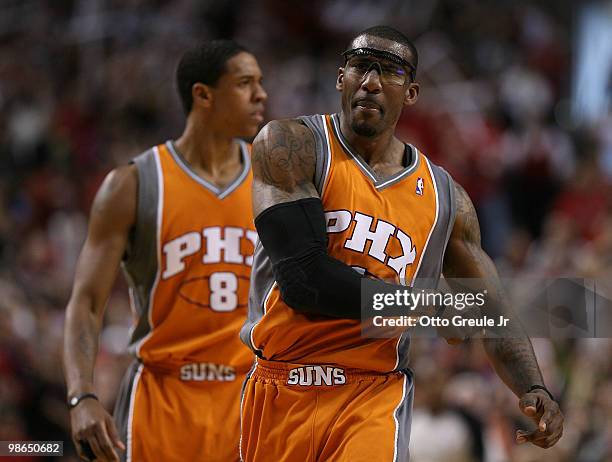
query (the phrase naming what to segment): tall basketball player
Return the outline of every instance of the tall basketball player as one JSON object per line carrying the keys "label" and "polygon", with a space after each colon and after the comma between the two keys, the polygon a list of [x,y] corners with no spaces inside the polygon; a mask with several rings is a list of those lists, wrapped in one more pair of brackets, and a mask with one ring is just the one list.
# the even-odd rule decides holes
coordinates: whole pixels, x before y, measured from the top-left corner
{"label": "tall basketball player", "polygon": [[[245,319],[252,256],[257,238],[252,219],[250,158],[249,147],[237,138],[255,136],[262,119],[267,96],[262,86],[262,75],[255,57],[239,45],[226,40],[209,42],[183,54],[176,72],[178,89],[187,118],[185,130],[180,138],[154,147],[135,158],[130,165],[118,167],[108,175],[97,194],[92,209],[88,234],[78,263],[72,295],[68,304],[65,331],[64,359],[73,436],[79,455],[101,461],[230,461],[238,459],[240,386],[253,361],[253,353],[239,342],[238,332]],[[93,373],[104,309],[120,263],[127,278],[136,321],[129,346],[136,359],[126,374],[115,408],[115,423],[96,398]]]}
{"label": "tall basketball player", "polygon": [[[249,318],[242,330],[242,338],[259,356],[243,392],[241,454],[244,461],[407,461],[414,378],[408,366],[408,335],[379,339],[362,338],[359,319],[361,278],[365,275],[412,285],[419,278],[438,279],[441,273],[450,278],[482,278],[489,294],[501,294],[495,267],[480,246],[480,232],[474,208],[465,191],[415,147],[401,142],[393,135],[403,107],[415,104],[420,89],[416,81],[417,49],[403,34],[389,27],[379,26],[362,31],[348,46],[335,85],[341,93],[341,113],[270,122],[256,138],[253,148],[254,187],[253,202],[261,245],[256,250],[252,277]],[[483,340],[485,350],[500,377],[519,399],[520,409],[537,423],[534,431],[517,433],[517,440],[548,448],[561,437],[563,416],[544,384],[529,338],[517,335],[513,339]]]}

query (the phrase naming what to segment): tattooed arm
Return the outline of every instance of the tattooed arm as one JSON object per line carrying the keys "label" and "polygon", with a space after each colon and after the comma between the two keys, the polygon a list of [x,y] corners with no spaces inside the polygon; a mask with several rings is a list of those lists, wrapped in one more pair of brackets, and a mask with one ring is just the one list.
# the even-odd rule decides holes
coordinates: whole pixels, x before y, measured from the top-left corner
{"label": "tattooed arm", "polygon": [[[72,293],[67,307],[64,340],[64,367],[69,397],[94,392],[93,373],[98,347],[98,340],[106,302],[115,279],[121,259],[126,247],[129,232],[134,222],[136,213],[137,181],[136,167],[132,165],[116,169],[108,175],[97,194],[92,207],[87,238],[78,260]],[[87,441],[96,456],[96,460],[119,461],[113,446],[125,449],[120,440],[112,418],[97,400],[85,399],[70,411],[72,434],[79,456],[83,456],[80,441]]]}
{"label": "tattooed arm", "polygon": [[[483,344],[488,357],[499,376],[520,400],[519,406],[523,413],[532,418],[539,428],[530,432],[519,431],[516,438],[519,443],[528,441],[545,448],[554,445],[561,436],[563,428],[563,416],[557,404],[542,390],[527,391],[534,385],[544,386],[543,379],[530,340],[518,322],[513,322],[505,332],[507,338],[484,338]],[[469,197],[463,188],[455,182],[457,202],[457,216],[446,251],[443,270],[445,278],[474,278],[480,280],[479,289],[487,289],[487,314],[506,314],[513,319],[511,308],[507,305],[496,269],[492,261],[482,248],[479,225],[474,207]]]}
{"label": "tattooed arm", "polygon": [[297,120],[283,120],[269,122],[260,132],[253,143],[253,210],[254,216],[258,216],[262,211],[276,204],[307,198],[315,198],[319,197],[313,181],[316,161],[314,137],[310,129]]}
{"label": "tattooed arm", "polygon": [[316,160],[314,136],[309,128],[294,120],[272,121],[262,130],[253,143],[253,206],[256,225],[260,240],[273,267],[275,279],[279,287],[282,299],[290,308],[305,314],[358,319],[361,313],[360,298],[361,276],[350,267],[328,255],[326,225],[323,207],[313,182]]}

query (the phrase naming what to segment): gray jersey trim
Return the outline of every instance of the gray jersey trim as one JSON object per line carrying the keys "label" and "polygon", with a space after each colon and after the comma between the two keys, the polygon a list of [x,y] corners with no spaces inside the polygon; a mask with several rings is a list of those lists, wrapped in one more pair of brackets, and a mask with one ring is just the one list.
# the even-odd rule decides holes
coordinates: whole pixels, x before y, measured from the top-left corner
{"label": "gray jersey trim", "polygon": [[415,274],[414,287],[421,287],[425,288],[429,287],[436,286],[442,272],[445,252],[448,241],[453,228],[456,214],[455,193],[454,184],[449,174],[443,169],[427,161],[429,167],[436,186],[438,201],[438,215],[436,224],[430,236],[427,246],[424,250],[420,263],[420,266]]}
{"label": "gray jersey trim", "polygon": [[344,150],[356,163],[365,176],[371,180],[378,191],[383,190],[397,183],[417,169],[420,164],[420,155],[417,149],[412,144],[406,144],[410,149],[413,155],[412,163],[405,168],[387,178],[379,179],[376,174],[365,160],[353,149],[345,138],[340,129],[340,124],[338,114],[333,114],[331,117],[334,133]]}
{"label": "gray jersey trim", "polygon": [[301,116],[297,119],[301,121],[312,131],[315,141],[315,152],[316,156],[314,185],[322,198],[324,189],[331,163],[331,148],[329,142],[329,137],[324,115],[312,115],[310,116]]}
{"label": "gray jersey trim", "polygon": [[135,395],[143,365],[137,359],[131,363],[126,372],[122,381],[115,405],[113,415],[120,438],[126,445],[126,451],[120,454],[120,460],[123,462],[132,460],[132,429]]}
{"label": "gray jersey trim", "polygon": [[[418,267],[411,284],[415,288],[436,288],[442,273],[444,256],[449,238],[453,228],[456,214],[455,192],[453,180],[445,170],[432,163],[423,156],[427,164],[436,189],[436,218],[421,256]],[[396,371],[407,367],[409,361],[410,339],[409,331],[405,331],[401,336],[397,345],[397,358]]]}
{"label": "gray jersey trim", "polygon": [[241,171],[235,179],[223,188],[219,188],[198,175],[185,160],[175,147],[173,142],[169,140],[166,145],[172,156],[175,161],[183,171],[189,175],[196,182],[214,194],[220,199],[223,199],[233,192],[244,180],[248,175],[251,165],[250,157],[246,143],[241,140],[238,140],[239,143],[243,166]]}
{"label": "gray jersey trim", "polygon": [[138,175],[138,186],[137,209],[135,225],[128,241],[126,256],[122,263],[122,267],[130,288],[130,298],[133,306],[138,316],[138,322],[131,333],[130,351],[135,353],[136,344],[151,331],[149,307],[151,295],[156,279],[158,271],[157,239],[159,218],[160,176],[157,155],[157,149],[153,148],[136,157],[132,162],[137,167]]}
{"label": "gray jersey trim", "polygon": [[258,243],[254,253],[250,283],[247,318],[240,332],[240,336],[243,343],[250,347],[258,356],[263,357],[261,351],[257,349],[253,342],[252,335],[253,330],[257,324],[265,314],[265,305],[274,285],[275,281],[271,262],[266,254],[261,242]]}
{"label": "gray jersey trim", "polygon": [[[247,374],[241,388],[240,401],[240,414],[241,416],[244,408],[244,402],[245,390],[248,382],[251,377],[255,371],[257,367],[257,357],[255,357],[253,364],[251,368]],[[239,454],[240,462],[244,462],[244,458],[242,452],[242,436],[243,434],[242,430],[243,426],[242,427],[243,422],[242,417],[240,420],[240,429],[239,450]]]}
{"label": "gray jersey trim", "polygon": [[411,428],[412,413],[414,397],[414,373],[408,368],[401,371],[404,375],[403,394],[402,399],[396,408],[394,413],[394,417],[396,425],[394,447],[394,455],[393,462],[404,462],[409,460],[409,444]]}

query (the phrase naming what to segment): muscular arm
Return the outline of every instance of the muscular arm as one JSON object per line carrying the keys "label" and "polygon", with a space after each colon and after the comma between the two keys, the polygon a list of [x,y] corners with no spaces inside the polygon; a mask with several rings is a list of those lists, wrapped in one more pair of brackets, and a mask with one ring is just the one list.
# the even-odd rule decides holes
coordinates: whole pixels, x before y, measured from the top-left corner
{"label": "muscular arm", "polygon": [[[92,207],[87,238],[78,260],[72,293],[67,307],[64,337],[64,367],[69,397],[94,392],[93,381],[93,371],[98,348],[98,340],[106,302],[117,273],[122,256],[126,248],[129,232],[135,220],[137,196],[137,169],[133,165],[116,169],[108,175],[97,194]],[[87,445],[97,460],[119,462],[119,457],[115,448],[125,450],[125,446],[119,437],[113,419],[97,400],[85,399],[70,411],[72,435],[79,457],[86,459]]]}
{"label": "muscular arm", "polygon": [[77,265],[72,293],[67,306],[64,343],[64,367],[69,396],[93,391],[93,370],[98,347],[98,339],[106,302],[115,279],[121,259],[126,247],[129,231],[133,224],[135,218],[137,187],[137,176],[136,167],[132,165],[116,169],[107,176],[97,194],[92,207],[87,239],[82,249]]}
{"label": "muscular arm", "polygon": [[[510,313],[510,307],[507,305],[496,269],[492,261],[482,248],[479,224],[473,204],[464,189],[455,183],[457,202],[457,215],[454,227],[446,250],[443,271],[445,278],[474,278],[479,280],[479,289],[487,289],[487,314],[497,314]],[[543,379],[530,341],[518,323],[514,323],[515,331],[508,332],[507,338],[494,339],[490,338],[483,339],[484,348],[491,362],[499,376],[518,397],[526,392],[532,385],[543,385]]]}
{"label": "muscular arm", "polygon": [[487,290],[487,315],[492,311],[494,315],[503,314],[517,321],[505,330],[503,338],[483,338],[483,345],[489,359],[500,378],[519,398],[519,407],[524,414],[532,419],[538,427],[532,431],[519,430],[516,435],[516,441],[520,444],[528,441],[540,447],[547,448],[555,444],[563,433],[563,416],[557,404],[542,390],[527,391],[534,385],[544,386],[543,379],[530,341],[511,309],[506,302],[498,275],[493,263],[481,247],[479,226],[474,206],[463,188],[455,183],[458,210],[455,224],[446,250],[443,271],[446,278],[477,278],[480,282],[478,288]]}

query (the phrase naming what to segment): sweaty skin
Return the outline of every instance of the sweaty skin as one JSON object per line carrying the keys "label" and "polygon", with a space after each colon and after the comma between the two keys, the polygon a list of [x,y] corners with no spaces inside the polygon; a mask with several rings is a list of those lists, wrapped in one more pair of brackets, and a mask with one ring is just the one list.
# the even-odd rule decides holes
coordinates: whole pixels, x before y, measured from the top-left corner
{"label": "sweaty skin", "polygon": [[[341,131],[353,147],[368,163],[377,174],[383,177],[401,170],[401,155],[403,144],[393,134],[402,108],[415,103],[418,95],[418,85],[411,83],[398,88],[383,88],[376,70],[371,70],[357,83],[340,67],[336,89],[342,92]],[[315,140],[309,129],[297,120],[270,121],[253,142],[253,207],[255,216],[273,205],[308,198],[319,197],[313,181],[315,169]],[[497,374],[519,399],[519,409],[536,423],[538,429],[531,431],[518,430],[516,440],[519,444],[527,441],[544,448],[554,445],[563,433],[563,416],[557,403],[541,390],[527,392],[532,385],[544,385],[541,373],[530,340],[519,326],[508,338],[482,339],[483,346]],[[443,272],[446,278],[481,278],[489,294],[488,303],[500,313],[511,313],[505,301],[500,281],[493,263],[481,247],[479,224],[473,204],[462,187],[455,183],[457,206],[457,216],[445,254]],[[375,37],[358,37],[352,45],[366,46],[397,53],[395,42]],[[355,132],[354,127],[367,123],[376,136],[362,136]],[[368,101],[367,106],[377,105],[381,110],[366,110],[359,101]]]}

